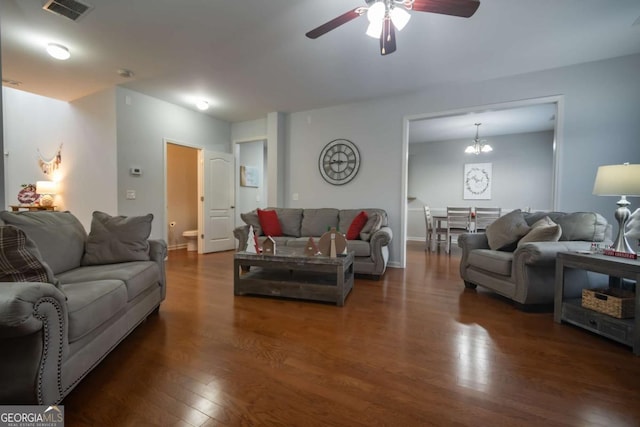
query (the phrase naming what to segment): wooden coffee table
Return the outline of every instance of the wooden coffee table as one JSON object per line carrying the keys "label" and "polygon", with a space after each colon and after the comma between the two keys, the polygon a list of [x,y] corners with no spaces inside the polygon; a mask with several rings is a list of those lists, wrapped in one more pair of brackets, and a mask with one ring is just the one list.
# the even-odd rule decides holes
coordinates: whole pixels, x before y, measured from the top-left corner
{"label": "wooden coffee table", "polygon": [[332,258],[325,256],[306,256],[303,249],[279,248],[276,255],[266,255],[243,252],[237,252],[234,256],[234,295],[242,295],[249,294],[328,302],[343,306],[346,297],[354,286],[354,252]]}

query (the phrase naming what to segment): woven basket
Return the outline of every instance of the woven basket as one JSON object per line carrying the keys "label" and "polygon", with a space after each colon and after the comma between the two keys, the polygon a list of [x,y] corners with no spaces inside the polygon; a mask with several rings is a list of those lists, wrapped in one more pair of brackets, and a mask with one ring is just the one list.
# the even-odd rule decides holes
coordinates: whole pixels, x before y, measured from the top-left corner
{"label": "woven basket", "polygon": [[635,309],[635,296],[634,292],[617,289],[582,289],[582,306],[589,309],[606,314],[613,317],[620,318],[633,318]]}

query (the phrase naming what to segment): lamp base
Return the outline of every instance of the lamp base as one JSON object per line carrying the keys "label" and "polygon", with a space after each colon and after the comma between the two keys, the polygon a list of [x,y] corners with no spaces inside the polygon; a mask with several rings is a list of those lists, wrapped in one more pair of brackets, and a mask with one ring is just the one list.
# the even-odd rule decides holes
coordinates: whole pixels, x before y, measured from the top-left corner
{"label": "lamp base", "polygon": [[48,194],[43,194],[45,195],[41,195],[39,201],[40,206],[49,207],[53,206],[54,201],[53,196]]}
{"label": "lamp base", "polygon": [[618,230],[618,234],[613,244],[612,249],[618,252],[623,252],[635,254],[634,250],[631,247],[626,238],[625,233],[626,224],[631,214],[630,210],[628,209],[629,203],[624,195],[622,198],[617,203],[618,207],[615,212],[615,217],[618,222],[619,227]]}

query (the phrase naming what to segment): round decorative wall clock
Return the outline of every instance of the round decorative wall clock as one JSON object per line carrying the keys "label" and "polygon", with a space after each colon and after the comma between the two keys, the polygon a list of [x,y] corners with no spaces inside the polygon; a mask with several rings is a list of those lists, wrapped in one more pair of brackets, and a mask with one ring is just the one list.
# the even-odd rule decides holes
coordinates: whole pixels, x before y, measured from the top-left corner
{"label": "round decorative wall clock", "polygon": [[321,152],[319,158],[319,171],[323,178],[328,182],[334,185],[342,185],[351,181],[356,175],[360,166],[360,154],[358,148],[351,141],[344,139],[337,139],[328,143]]}

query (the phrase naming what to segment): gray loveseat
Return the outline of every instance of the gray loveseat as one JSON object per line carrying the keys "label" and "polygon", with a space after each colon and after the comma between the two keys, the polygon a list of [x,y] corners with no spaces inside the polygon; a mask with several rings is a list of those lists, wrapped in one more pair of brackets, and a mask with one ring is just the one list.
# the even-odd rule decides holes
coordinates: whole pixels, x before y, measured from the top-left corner
{"label": "gray loveseat", "polygon": [[[3,237],[0,259],[5,262],[10,255],[11,241],[26,240],[27,256],[36,270],[35,281],[6,281],[11,271],[18,274],[18,269],[4,265],[0,285],[0,404],[58,404],[112,349],[153,312],[158,310],[166,294],[164,262],[166,255],[166,243],[159,240],[148,240],[152,217],[112,217],[96,212],[93,217],[91,233],[87,234],[81,223],[69,212],[4,212],[0,213],[0,232]],[[119,238],[126,240],[125,247],[118,247]],[[112,262],[124,257],[134,260]],[[39,273],[45,267],[46,275]]]}
{"label": "gray loveseat", "polygon": [[[547,310],[553,307],[555,284],[555,261],[557,253],[563,251],[589,250],[593,241],[611,245],[611,227],[601,215],[591,212],[578,212],[569,214],[561,212],[522,213],[528,227],[548,216],[555,223],[560,225],[562,233],[559,241],[533,241],[522,244],[513,250],[492,250],[486,233],[470,233],[459,236],[458,245],[463,250],[460,265],[460,274],[467,288],[482,286],[514,301],[518,307],[524,310]],[[583,287],[606,287],[607,283],[601,275],[576,270],[569,273],[565,280],[565,294],[569,297],[579,297]]]}
{"label": "gray loveseat", "polygon": [[[367,275],[379,278],[384,274],[389,256],[389,250],[388,246],[392,239],[392,231],[388,224],[387,211],[373,208],[361,209],[342,209],[328,208],[310,209],[288,208],[267,208],[267,210],[276,210],[284,236],[273,237],[277,246],[296,247],[303,249],[309,237],[313,237],[317,243],[321,235],[333,227],[345,234],[355,217],[363,210],[367,213],[369,220],[360,234],[359,239],[347,241],[347,250],[355,252],[354,265],[354,273],[362,275]],[[238,251],[246,250],[249,227],[251,224],[260,240],[265,238],[260,226],[257,211],[244,213],[240,216],[246,224],[235,229],[234,234],[238,242]]]}

